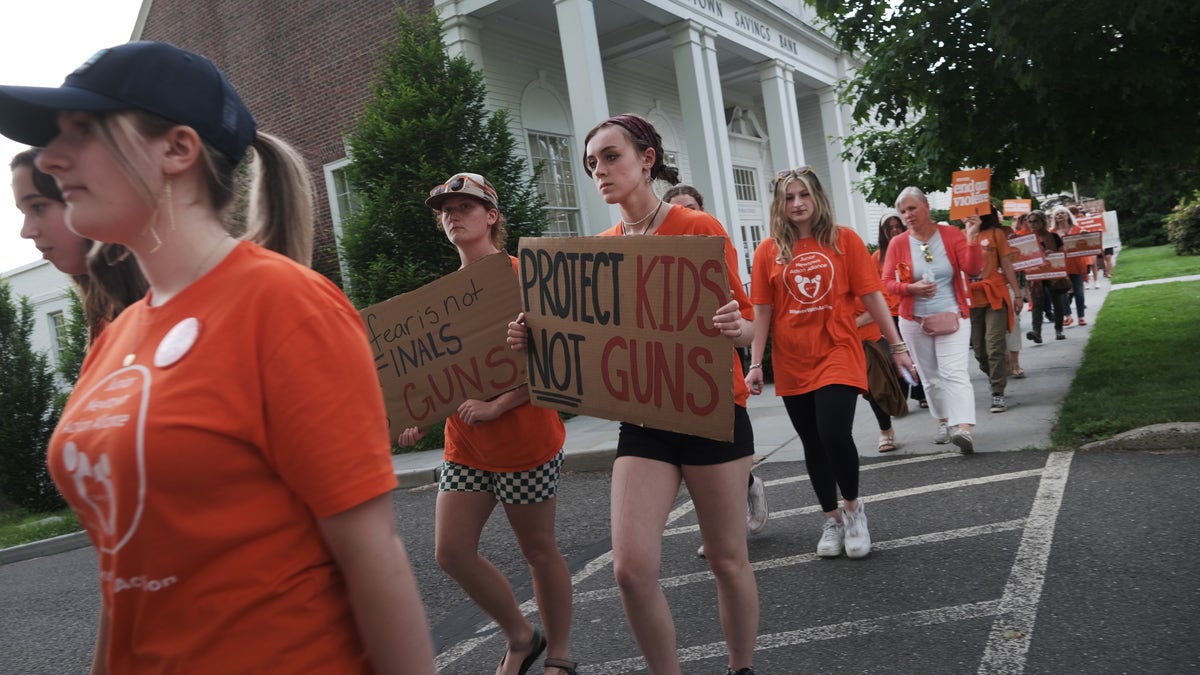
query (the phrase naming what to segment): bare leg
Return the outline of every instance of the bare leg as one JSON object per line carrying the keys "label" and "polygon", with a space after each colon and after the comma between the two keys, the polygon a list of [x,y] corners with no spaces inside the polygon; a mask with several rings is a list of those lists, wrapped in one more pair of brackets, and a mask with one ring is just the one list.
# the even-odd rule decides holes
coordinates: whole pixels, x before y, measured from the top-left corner
{"label": "bare leg", "polygon": [[[615,576],[625,612],[649,670],[655,675],[682,675],[676,649],[676,633],[668,604],[660,583],[661,549],[662,534],[681,481],[681,470],[672,464],[639,457],[623,456],[614,461],[611,491],[611,521]],[[741,475],[737,487],[738,508],[731,508],[729,516],[736,516],[742,527],[741,540],[745,546],[745,476]]]}
{"label": "bare leg", "polygon": [[696,510],[708,562],[715,576],[722,627],[729,652],[729,667],[735,670],[751,666],[759,619],[759,607],[756,581],[748,559],[744,511],[745,493],[743,486],[754,458],[748,456],[737,460],[714,465],[684,465],[682,471]]}
{"label": "bare leg", "polygon": [[529,564],[538,606],[548,643],[547,656],[567,660],[569,653],[569,639],[572,617],[572,591],[570,571],[558,547],[555,536],[556,497],[539,503],[518,505],[505,504],[504,509],[524,555]]}
{"label": "bare leg", "polygon": [[[528,645],[533,638],[534,628],[521,612],[508,580],[492,563],[479,555],[478,548],[481,531],[497,502],[494,494],[478,492],[444,492],[438,492],[435,522],[435,557],[440,567],[457,582],[472,600],[499,625],[509,645]],[[510,657],[505,660],[503,673],[516,673],[524,655],[510,648]]]}

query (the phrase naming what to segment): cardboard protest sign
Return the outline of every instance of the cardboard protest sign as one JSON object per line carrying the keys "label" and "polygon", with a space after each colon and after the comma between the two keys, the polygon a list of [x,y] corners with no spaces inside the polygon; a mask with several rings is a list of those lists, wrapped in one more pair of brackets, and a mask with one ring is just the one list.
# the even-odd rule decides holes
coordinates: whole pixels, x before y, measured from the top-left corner
{"label": "cardboard protest sign", "polygon": [[1086,215],[1076,217],[1076,222],[1080,229],[1086,232],[1104,232],[1106,228],[1103,215]]}
{"label": "cardboard protest sign", "polygon": [[1099,255],[1103,252],[1101,232],[1087,232],[1080,234],[1063,236],[1063,250],[1067,258],[1085,257]]}
{"label": "cardboard protest sign", "polygon": [[1085,213],[1092,215],[1101,215],[1106,211],[1105,202],[1103,199],[1093,199],[1091,200],[1084,200],[1079,204]]}
{"label": "cardboard protest sign", "polygon": [[427,427],[448,417],[467,399],[485,400],[521,385],[526,380],[525,357],[507,347],[507,325],[521,310],[520,292],[509,255],[499,252],[417,289],[361,310],[383,391],[392,437],[410,426]]}
{"label": "cardboard protest sign", "polygon": [[1020,271],[1040,267],[1044,262],[1043,253],[1035,235],[1030,234],[1011,238],[1007,241],[1013,249],[1017,251],[1019,257],[1012,264],[1014,270]]}
{"label": "cardboard protest sign", "polygon": [[727,441],[733,440],[732,346],[711,323],[716,310],[731,298],[725,262],[723,237],[674,236],[654,237],[522,238],[520,242],[520,289],[530,336],[527,353],[530,394],[535,405]]}
{"label": "cardboard protest sign", "polygon": [[1002,202],[1004,216],[1017,216],[1028,213],[1032,210],[1032,200],[1020,199],[1007,199]]}
{"label": "cardboard protest sign", "polygon": [[1057,278],[1064,278],[1068,277],[1066,269],[1065,256],[1061,251],[1054,253],[1045,253],[1045,263],[1040,267],[1026,270],[1026,278],[1029,280],[1045,280]]}
{"label": "cardboard protest sign", "polygon": [[951,220],[960,220],[968,216],[985,214],[989,212],[990,208],[989,195],[991,170],[987,168],[953,172],[951,189],[952,197],[951,207],[949,216]]}

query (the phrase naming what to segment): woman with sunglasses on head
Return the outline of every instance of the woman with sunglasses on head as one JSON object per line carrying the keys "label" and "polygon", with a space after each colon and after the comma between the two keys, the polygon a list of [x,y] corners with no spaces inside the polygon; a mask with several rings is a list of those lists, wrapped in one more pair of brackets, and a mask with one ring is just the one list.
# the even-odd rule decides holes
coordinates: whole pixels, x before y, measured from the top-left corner
{"label": "woman with sunglasses on head", "polygon": [[[499,626],[509,645],[496,671],[497,675],[524,674],[545,650],[545,673],[574,675],[578,664],[567,659],[572,607],[571,574],[554,538],[557,494],[566,431],[557,411],[531,405],[528,388],[522,386],[487,400],[466,400],[445,422],[444,462],[438,485],[435,527],[435,554],[438,563]],[[491,183],[478,173],[459,173],[431,191],[426,204],[436,212],[438,225],[458,251],[462,268],[505,249],[506,221],[500,211],[498,195]],[[544,636],[523,616],[508,579],[489,561],[479,554],[480,535],[498,501],[502,506],[531,572],[537,605],[546,630]],[[416,427],[404,430],[398,438],[401,446],[414,445],[424,434]],[[511,258],[515,273],[518,268],[517,258]]]}
{"label": "woman with sunglasses on head", "polygon": [[[661,137],[649,122],[637,115],[625,114],[609,118],[594,127],[585,137],[585,171],[607,203],[619,205],[622,220],[599,236],[648,236],[703,235],[724,237],[728,281],[734,300],[719,308],[712,318],[713,326],[730,340],[734,371],[734,439],[731,443],[622,422],[612,474],[611,517],[614,574],[627,618],[650,672],[659,675],[681,674],[673,618],[659,580],[663,532],[681,482],[685,482],[694,504],[708,563],[715,577],[721,623],[728,650],[728,675],[753,675],[752,660],[758,624],[758,594],[748,555],[744,507],[754,447],[752,426],[745,405],[748,394],[734,347],[748,345],[753,336],[752,309],[737,273],[737,254],[724,227],[709,214],[664,203],[653,191],[652,180],[678,183],[677,169],[664,165]],[[525,349],[528,336],[521,316],[509,326],[509,344],[515,349]]]}
{"label": "woman with sunglasses on head", "polygon": [[810,166],[780,172],[774,180],[770,219],[770,237],[758,245],[753,258],[751,296],[754,307],[754,338],[751,346],[752,362],[745,381],[752,394],[761,394],[763,381],[760,364],[770,334],[776,395],[782,396],[789,417],[803,445],[810,482],[826,518],[817,547],[817,556],[861,558],[869,554],[871,545],[864,503],[859,498],[859,460],[853,437],[853,423],[858,395],[868,391],[866,358],[856,322],[856,301],[860,302],[889,343],[896,367],[913,374],[913,365],[891,319],[876,268],[862,240],[853,229],[836,225],[830,201]]}
{"label": "woman with sunglasses on head", "polygon": [[147,284],[135,261],[123,246],[116,244],[101,244],[95,254],[88,255],[95,243],[72,232],[66,224],[66,205],[55,179],[39,170],[35,164],[41,149],[32,148],[17,154],[11,161],[12,184],[16,206],[24,214],[20,237],[32,240],[45,259],[60,271],[71,276],[78,290],[88,329],[88,345],[125,308],[145,295]]}
{"label": "woman with sunglasses on head", "polygon": [[48,449],[50,472],[91,538],[99,556],[102,608],[93,672],[434,672],[431,642],[413,576],[394,524],[390,492],[395,486],[383,401],[360,317],[336,286],[299,263],[228,234],[225,215],[234,198],[234,175],[248,150],[253,148],[250,232],[304,258],[311,247],[311,207],[307,167],[291,147],[263,133],[224,75],[207,59],[163,43],[134,42],[103,50],[66,78],[61,88],[0,87],[0,134],[44,149],[36,163],[61,185],[71,230],[87,238],[129,247],[151,287],[147,296],[121,313],[94,343]]}
{"label": "woman with sunglasses on head", "polygon": [[[1065,260],[1070,286],[1066,299],[1063,321],[1064,326],[1071,326],[1074,322],[1070,314],[1070,307],[1073,299],[1079,326],[1087,326],[1085,315],[1086,306],[1085,299],[1086,278],[1092,256],[1065,257]],[[1054,232],[1060,237],[1079,234],[1084,231],[1078,226],[1075,214],[1068,208],[1060,205],[1054,208],[1050,214]]]}
{"label": "woman with sunglasses on head", "polygon": [[984,259],[984,266],[979,275],[970,279],[971,306],[970,313],[972,348],[980,369],[988,378],[992,395],[990,413],[1001,413],[1007,410],[1005,394],[1009,372],[1007,341],[1006,336],[1013,328],[1016,316],[1025,301],[1012,263],[1017,257],[1016,251],[1009,246],[997,211],[994,206],[983,216],[969,216],[963,221],[968,224],[979,224],[979,241]]}
{"label": "woman with sunglasses on head", "polygon": [[[1057,340],[1066,340],[1063,330],[1064,319],[1067,315],[1066,295],[1071,283],[1067,278],[1047,280],[1034,280],[1029,283],[1029,292],[1032,297],[1032,330],[1026,334],[1026,338],[1039,345],[1043,342],[1042,333],[1043,318],[1049,307],[1053,307],[1053,320]],[[1031,231],[1035,236],[1044,253],[1062,252],[1063,244],[1061,237],[1048,229],[1049,222],[1045,213],[1039,209],[1028,214],[1026,221]]]}
{"label": "woman with sunglasses on head", "polygon": [[[878,235],[878,248],[872,255],[872,259],[876,266],[878,273],[882,279],[883,262],[886,256],[891,240],[907,230],[897,211],[889,210],[881,217]],[[921,409],[929,408],[923,386],[919,381],[912,385],[904,381],[902,384],[908,392],[910,398],[917,401]],[[890,294],[885,286],[882,290],[895,326],[899,329],[899,313],[900,297]]]}
{"label": "woman with sunglasses on head", "polygon": [[[751,472],[747,492],[747,529],[750,534],[757,534],[763,530],[767,522],[769,513],[765,495],[765,482]],[[685,184],[677,184],[668,189],[662,196],[663,201],[670,204],[697,211],[703,212],[703,195],[695,187]],[[698,555],[704,556],[704,548],[702,544],[697,551]],[[738,350],[743,358],[749,354],[744,350]]]}
{"label": "woman with sunglasses on head", "polygon": [[[892,240],[884,262],[883,285],[889,292],[900,296],[900,332],[910,347],[913,360],[921,374],[931,415],[938,423],[934,443],[941,444],[952,442],[966,455],[974,451],[972,432],[975,421],[974,395],[968,372],[970,294],[966,277],[978,275],[983,267],[982,251],[978,242],[979,223],[968,224],[965,233],[951,226],[935,223],[930,216],[930,206],[924,193],[916,187],[907,187],[898,195],[896,207],[909,230]],[[940,330],[932,328],[938,319],[945,321]]]}

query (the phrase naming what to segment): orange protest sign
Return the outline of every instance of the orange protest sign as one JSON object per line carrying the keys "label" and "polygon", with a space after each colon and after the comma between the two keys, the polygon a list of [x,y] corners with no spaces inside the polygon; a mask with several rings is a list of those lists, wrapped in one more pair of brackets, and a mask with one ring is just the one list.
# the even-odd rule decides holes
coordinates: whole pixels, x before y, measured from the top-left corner
{"label": "orange protest sign", "polygon": [[1029,234],[1010,238],[1007,243],[1018,253],[1018,258],[1012,265],[1014,270],[1021,271],[1041,267],[1044,262],[1043,253],[1035,234]]}
{"label": "orange protest sign", "polygon": [[1076,217],[1078,227],[1085,232],[1105,232],[1106,228],[1104,221],[1103,215],[1086,215]]}
{"label": "orange protest sign", "polygon": [[992,172],[989,168],[955,171],[952,177],[952,202],[949,216],[951,220],[960,220],[968,216],[981,215],[988,212],[989,208],[990,178]]}
{"label": "orange protest sign", "polygon": [[1002,201],[1003,207],[1003,216],[1017,216],[1028,213],[1032,210],[1032,200],[1020,199],[1007,199]]}
{"label": "orange protest sign", "polygon": [[1080,234],[1063,236],[1063,250],[1067,258],[1086,257],[1103,254],[1102,232],[1085,232]]}
{"label": "orange protest sign", "polygon": [[1042,280],[1048,280],[1058,278],[1066,278],[1068,275],[1066,268],[1065,255],[1060,252],[1045,254],[1045,261],[1043,265],[1037,268],[1026,270],[1026,278],[1031,281]]}

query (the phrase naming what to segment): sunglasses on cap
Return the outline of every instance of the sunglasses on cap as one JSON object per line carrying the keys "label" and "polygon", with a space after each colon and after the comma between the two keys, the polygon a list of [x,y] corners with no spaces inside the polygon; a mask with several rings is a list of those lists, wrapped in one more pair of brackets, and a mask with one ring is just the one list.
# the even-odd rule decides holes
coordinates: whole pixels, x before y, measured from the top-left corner
{"label": "sunglasses on cap", "polygon": [[496,201],[498,201],[498,197],[494,188],[490,184],[482,183],[467,175],[461,174],[453,177],[444,184],[437,186],[430,190],[429,195],[433,197],[447,192],[452,193],[461,191],[469,185],[473,185],[484,191]]}

